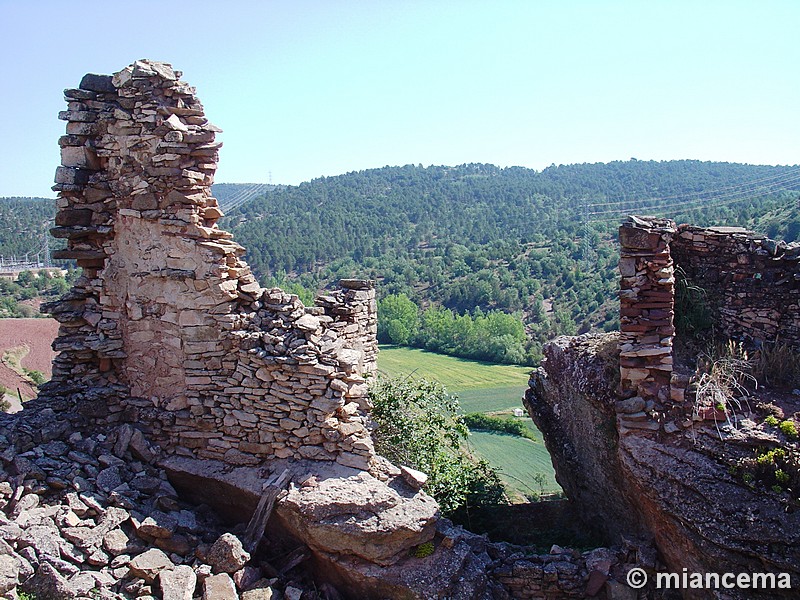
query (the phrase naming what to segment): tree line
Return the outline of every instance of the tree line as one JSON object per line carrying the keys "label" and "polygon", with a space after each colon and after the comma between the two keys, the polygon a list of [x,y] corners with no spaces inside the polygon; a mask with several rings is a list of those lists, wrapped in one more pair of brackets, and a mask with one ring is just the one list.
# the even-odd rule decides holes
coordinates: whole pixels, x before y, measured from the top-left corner
{"label": "tree line", "polygon": [[[247,249],[246,259],[263,283],[290,286],[310,299],[317,290],[334,285],[339,278],[357,277],[376,280],[380,298],[404,295],[420,309],[420,330],[410,335],[411,344],[473,356],[506,356],[525,363],[535,359],[539,346],[556,335],[618,329],[617,273],[618,249],[615,233],[622,217],[585,223],[586,205],[627,199],[631,213],[648,212],[649,198],[687,196],[767,178],[786,177],[793,168],[690,161],[629,161],[552,167],[540,171],[484,165],[387,167],[316,179],[299,185],[278,187],[233,212],[222,222]],[[768,214],[789,206],[795,211],[798,193],[782,191],[727,205],[714,203],[669,213],[680,222],[753,226],[779,233],[792,233],[783,213]],[[496,312],[519,316],[528,339],[521,346],[510,337],[486,352],[484,334],[464,335],[468,323]],[[432,307],[443,311],[436,326],[431,334],[422,316]],[[397,324],[383,327],[384,339],[405,337]],[[454,348],[465,339],[470,349]]]}
{"label": "tree line", "polygon": [[533,364],[540,359],[539,348],[532,345],[527,338],[521,315],[492,311],[484,314],[479,308],[473,314],[467,313],[460,315],[440,306],[432,305],[421,311],[405,294],[384,296],[378,303],[378,338],[380,342],[422,348],[436,352],[473,359],[500,363],[521,364]]}

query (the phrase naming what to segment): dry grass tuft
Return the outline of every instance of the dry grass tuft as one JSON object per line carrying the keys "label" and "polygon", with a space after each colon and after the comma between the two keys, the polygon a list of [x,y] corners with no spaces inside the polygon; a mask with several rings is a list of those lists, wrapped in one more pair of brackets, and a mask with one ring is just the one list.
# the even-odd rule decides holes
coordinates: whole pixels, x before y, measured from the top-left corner
{"label": "dry grass tuft", "polygon": [[800,354],[787,343],[775,343],[773,344],[763,344],[760,349],[754,352],[751,361],[753,375],[761,382],[775,386],[800,387]]}
{"label": "dry grass tuft", "polygon": [[739,342],[729,341],[724,344],[719,344],[712,348],[711,352],[700,357],[698,364],[696,397],[692,416],[698,416],[709,410],[715,410],[724,415],[724,421],[736,428],[740,415],[751,410],[747,403],[748,385],[757,386],[757,379],[751,374],[752,368],[747,352]]}

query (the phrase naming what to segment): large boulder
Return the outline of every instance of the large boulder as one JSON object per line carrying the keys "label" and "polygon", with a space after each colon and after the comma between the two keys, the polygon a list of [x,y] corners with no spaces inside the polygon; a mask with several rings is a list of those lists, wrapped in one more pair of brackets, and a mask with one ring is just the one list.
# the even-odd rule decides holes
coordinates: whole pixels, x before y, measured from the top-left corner
{"label": "large boulder", "polygon": [[339,554],[350,554],[380,565],[387,565],[396,562],[399,556],[414,546],[431,540],[434,534],[438,513],[438,504],[424,492],[413,489],[399,478],[391,486],[367,473],[336,466],[325,476],[317,476],[312,483],[292,488],[280,505],[279,516],[312,548]]}

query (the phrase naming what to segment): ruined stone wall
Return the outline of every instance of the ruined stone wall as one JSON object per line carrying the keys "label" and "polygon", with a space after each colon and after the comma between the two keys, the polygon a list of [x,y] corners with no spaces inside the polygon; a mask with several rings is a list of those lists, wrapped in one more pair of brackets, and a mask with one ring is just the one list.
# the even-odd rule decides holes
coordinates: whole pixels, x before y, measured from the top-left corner
{"label": "ruined stone wall", "polygon": [[712,314],[715,324],[726,336],[748,342],[786,342],[800,349],[800,243],[785,244],[741,228],[727,227],[702,228],[681,224],[671,245],[676,264],[684,271],[689,281],[703,290],[705,301]]}
{"label": "ruined stone wall", "polygon": [[662,219],[631,217],[619,229],[621,250],[619,266],[621,278],[619,295],[620,299],[620,391],[626,399],[616,406],[620,429],[659,429],[659,425],[653,422],[653,415],[662,413],[670,399],[670,385],[673,368],[672,344],[675,332],[673,321],[675,280],[669,244],[675,231],[675,223]]}
{"label": "ruined stone wall", "polygon": [[216,225],[222,214],[210,190],[221,144],[214,139],[219,130],[208,122],[194,91],[169,64],[140,60],[112,76],[86,75],[78,88],[64,91],[69,109],[58,116],[67,122],[67,134],[60,139],[62,164],[57,170],[55,190],[60,191],[54,236],[68,239],[67,249],[54,254],[56,258],[75,259],[84,273],[66,297],[46,307],[61,324],[52,379],[43,395],[67,397],[104,422],[132,422],[169,453],[245,465],[269,458],[300,458],[326,460],[367,470],[375,454],[365,422],[367,406],[365,376],[376,372],[376,297],[370,282],[345,281],[343,289],[321,297],[318,306],[304,307],[297,297],[276,289],[262,289],[241,257],[245,250]]}
{"label": "ruined stone wall", "polygon": [[[617,403],[618,423],[622,433],[633,429],[675,432],[689,406],[684,399],[689,377],[673,373],[673,353],[675,306],[675,270],[680,268],[690,284],[702,290],[702,300],[709,310],[715,327],[726,336],[753,344],[783,342],[800,348],[800,243],[778,242],[738,227],[718,227],[704,228],[687,225],[676,226],[673,221],[648,217],[630,217],[620,228],[620,390],[623,400]],[[715,410],[709,410],[704,418],[719,418]]]}

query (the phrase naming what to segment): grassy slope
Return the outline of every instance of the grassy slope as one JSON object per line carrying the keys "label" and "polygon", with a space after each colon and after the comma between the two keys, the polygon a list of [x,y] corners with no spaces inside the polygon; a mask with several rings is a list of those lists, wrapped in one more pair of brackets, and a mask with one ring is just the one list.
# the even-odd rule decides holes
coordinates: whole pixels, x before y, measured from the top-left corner
{"label": "grassy slope", "polygon": [[395,376],[412,374],[416,377],[439,381],[451,392],[457,393],[461,397],[464,391],[485,388],[508,388],[513,387],[524,391],[531,368],[511,365],[501,365],[441,355],[423,350],[392,346],[382,346],[379,356],[379,370],[390,376]]}
{"label": "grassy slope", "polygon": [[[537,442],[508,434],[477,431],[470,434],[469,441],[476,451],[491,464],[499,468],[501,477],[507,486],[524,494],[560,491],[549,456],[542,442]],[[533,478],[536,473],[544,474],[545,480],[542,490]]]}
{"label": "grassy slope", "polygon": [[[446,356],[417,349],[382,345],[378,360],[379,371],[390,376],[412,375],[416,377],[440,381],[449,391],[458,395],[463,412],[508,412],[515,407],[522,407],[521,399],[527,385],[530,368],[507,365],[499,365]],[[470,435],[470,446],[481,456],[500,471],[511,492],[523,495],[541,491],[533,478],[538,472],[544,474],[546,479],[544,492],[559,491],[549,455],[542,441],[540,433],[530,418],[524,417],[523,421],[536,437],[535,441],[504,434],[489,432],[475,432]]]}

